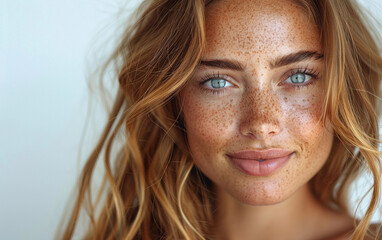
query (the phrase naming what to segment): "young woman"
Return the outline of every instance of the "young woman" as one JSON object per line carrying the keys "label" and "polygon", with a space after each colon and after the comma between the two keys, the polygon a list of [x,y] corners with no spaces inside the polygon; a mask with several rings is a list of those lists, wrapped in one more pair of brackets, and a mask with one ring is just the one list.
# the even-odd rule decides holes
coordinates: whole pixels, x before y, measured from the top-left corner
{"label": "young woman", "polygon": [[[72,239],[82,207],[87,210],[90,224],[84,239],[286,239],[301,240],[324,239],[378,239],[370,224],[372,213],[377,209],[380,192],[381,165],[378,136],[377,99],[382,71],[382,61],[373,34],[358,7],[353,1],[321,0],[219,0],[212,1],[194,0],[154,0],[144,2],[140,14],[133,27],[128,29],[111,59],[118,63],[119,90],[105,130],[82,172],[78,195],[73,212],[62,238]],[[349,185],[363,168],[373,177],[370,202],[363,219],[354,219],[347,206],[347,192]],[[97,160],[104,158],[105,177],[94,202],[90,191],[93,173]],[[125,138],[122,147],[118,148],[116,136],[122,132]]]}

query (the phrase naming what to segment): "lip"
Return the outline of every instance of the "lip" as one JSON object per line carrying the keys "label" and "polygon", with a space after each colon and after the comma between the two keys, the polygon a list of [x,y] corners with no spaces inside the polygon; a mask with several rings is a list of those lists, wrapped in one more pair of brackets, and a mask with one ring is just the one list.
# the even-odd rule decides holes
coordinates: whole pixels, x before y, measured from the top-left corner
{"label": "lip", "polygon": [[227,154],[232,163],[240,170],[246,174],[253,176],[267,176],[272,174],[285,165],[292,156],[294,152],[289,150],[284,149],[280,149],[272,148],[274,149],[258,150],[248,150],[232,153]]}

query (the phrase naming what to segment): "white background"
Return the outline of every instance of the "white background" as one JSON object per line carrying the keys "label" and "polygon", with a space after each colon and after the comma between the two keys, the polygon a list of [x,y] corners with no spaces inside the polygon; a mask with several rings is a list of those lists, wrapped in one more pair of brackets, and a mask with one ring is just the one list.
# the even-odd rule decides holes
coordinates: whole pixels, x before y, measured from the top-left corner
{"label": "white background", "polygon": [[[41,0],[0,0],[0,239],[52,239],[65,206],[72,190],[83,159],[79,162],[79,155],[83,156],[87,154],[94,141],[88,139],[82,154],[78,153],[87,114],[89,95],[86,79],[92,54],[102,41],[107,41],[123,18],[119,16],[122,5],[126,5],[122,15],[126,15],[137,1],[129,1],[128,6],[123,0],[69,0],[63,1]],[[92,120],[96,127],[90,128],[91,136],[97,136],[104,123],[104,115],[100,114],[98,118]],[[382,7],[382,3],[376,0],[367,2],[377,13]],[[381,219],[379,215],[374,219]]]}

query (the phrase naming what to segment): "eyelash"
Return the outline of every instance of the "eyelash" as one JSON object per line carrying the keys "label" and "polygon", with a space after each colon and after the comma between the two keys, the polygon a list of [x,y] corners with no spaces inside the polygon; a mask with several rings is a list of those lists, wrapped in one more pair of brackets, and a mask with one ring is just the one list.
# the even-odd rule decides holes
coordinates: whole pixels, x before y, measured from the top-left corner
{"label": "eyelash", "polygon": [[308,80],[306,83],[298,84],[290,84],[292,88],[301,89],[301,88],[305,88],[314,83],[319,77],[319,72],[316,71],[316,70],[306,67],[305,68],[301,68],[293,69],[287,73],[285,78],[284,79],[279,85],[285,85],[285,81],[292,76],[299,73],[310,76],[313,79]]}
{"label": "eyelash", "polygon": [[[302,88],[306,88],[310,85],[314,83],[319,77],[319,73],[315,70],[307,67],[303,68],[299,68],[290,70],[290,71],[283,75],[284,76],[285,76],[284,80],[280,83],[279,82],[279,86],[286,85],[285,81],[292,76],[301,73],[309,76],[313,79],[309,79],[307,83],[297,84],[287,84],[289,85],[293,88],[298,90]],[[219,95],[224,93],[226,88],[218,89],[213,89],[207,88],[203,86],[206,82],[211,81],[215,79],[222,79],[228,82],[231,82],[226,79],[230,77],[228,77],[217,72],[217,73],[208,74],[207,75],[201,78],[200,85],[201,90],[205,91],[208,93],[216,94]]]}
{"label": "eyelash", "polygon": [[216,73],[208,74],[207,75],[201,78],[200,86],[201,90],[205,91],[208,93],[216,94],[219,95],[224,93],[226,88],[220,89],[222,90],[217,89],[213,89],[207,88],[203,86],[206,82],[211,81],[215,79],[222,79],[228,82],[227,77],[228,76],[222,75],[221,76],[219,72]]}

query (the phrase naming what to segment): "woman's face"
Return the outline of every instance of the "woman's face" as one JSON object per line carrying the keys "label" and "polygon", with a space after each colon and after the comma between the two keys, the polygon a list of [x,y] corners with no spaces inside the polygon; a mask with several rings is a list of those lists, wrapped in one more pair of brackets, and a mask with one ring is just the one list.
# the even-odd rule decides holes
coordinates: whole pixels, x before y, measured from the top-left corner
{"label": "woman's face", "polygon": [[219,0],[209,5],[206,10],[206,29],[207,45],[199,68],[180,94],[183,105],[183,115],[192,157],[198,168],[215,183],[217,187],[244,203],[255,205],[276,203],[284,200],[290,196],[316,174],[326,161],[332,147],[333,133],[330,124],[320,122],[321,110],[323,99],[324,82],[320,75],[324,67],[322,59],[322,49],[317,28],[304,11],[291,0]]}

